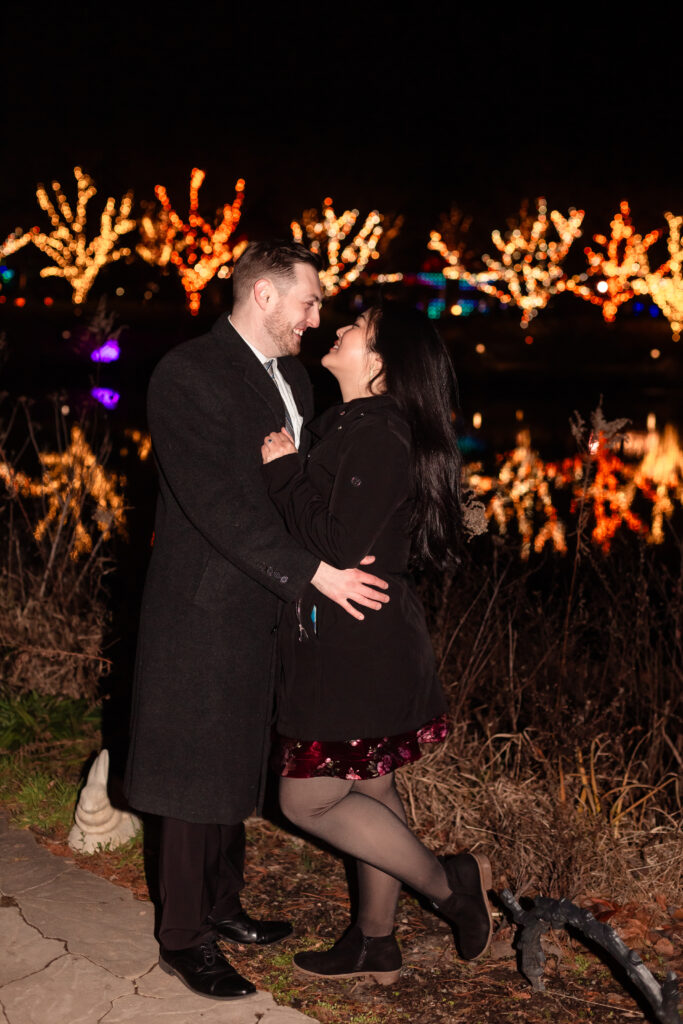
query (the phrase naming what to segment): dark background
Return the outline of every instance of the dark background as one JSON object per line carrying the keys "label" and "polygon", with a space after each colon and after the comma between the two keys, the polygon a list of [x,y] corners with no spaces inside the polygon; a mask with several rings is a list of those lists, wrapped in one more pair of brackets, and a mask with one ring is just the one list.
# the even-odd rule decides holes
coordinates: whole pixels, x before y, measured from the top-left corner
{"label": "dark background", "polygon": [[133,187],[136,200],[151,198],[159,181],[184,200],[192,165],[208,171],[201,202],[209,210],[232,198],[235,179],[247,178],[243,225],[251,237],[286,232],[291,219],[331,194],[337,208],[402,212],[407,219],[393,258],[399,263],[420,261],[428,232],[452,201],[474,216],[473,235],[484,248],[492,230],[518,209],[521,198],[544,194],[561,211],[573,204],[588,211],[584,235],[605,229],[621,198],[629,197],[636,225],[642,232],[662,223],[662,211],[681,206],[680,15],[650,5],[633,18],[622,5],[520,6],[469,8],[462,4],[413,5],[405,17],[384,4],[283,5],[271,13],[262,4],[194,3],[175,14],[165,5],[61,5],[43,17],[32,4],[3,11],[4,155],[0,191],[1,230],[36,223],[35,182],[57,178],[69,189],[76,162],[93,176],[102,193],[118,195]]}

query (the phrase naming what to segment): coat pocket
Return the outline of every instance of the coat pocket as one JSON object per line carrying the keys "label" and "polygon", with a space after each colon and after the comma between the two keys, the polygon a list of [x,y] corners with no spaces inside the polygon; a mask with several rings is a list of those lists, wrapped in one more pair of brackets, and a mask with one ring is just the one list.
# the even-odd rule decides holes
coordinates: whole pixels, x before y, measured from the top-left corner
{"label": "coat pocket", "polygon": [[203,608],[212,609],[229,599],[233,594],[237,598],[243,578],[239,572],[232,564],[222,557],[209,556],[203,572],[191,600],[193,604]]}

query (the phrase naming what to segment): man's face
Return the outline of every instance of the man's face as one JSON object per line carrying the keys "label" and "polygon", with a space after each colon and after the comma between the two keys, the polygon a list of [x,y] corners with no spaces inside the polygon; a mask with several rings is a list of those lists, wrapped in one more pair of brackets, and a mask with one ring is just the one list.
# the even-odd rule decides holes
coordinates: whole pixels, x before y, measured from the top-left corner
{"label": "man's face", "polygon": [[277,349],[280,356],[295,355],[299,352],[303,333],[307,328],[319,326],[322,295],[318,274],[310,264],[296,263],[294,267],[294,276],[291,285],[285,285],[285,290],[276,294],[275,306],[264,315],[264,327]]}

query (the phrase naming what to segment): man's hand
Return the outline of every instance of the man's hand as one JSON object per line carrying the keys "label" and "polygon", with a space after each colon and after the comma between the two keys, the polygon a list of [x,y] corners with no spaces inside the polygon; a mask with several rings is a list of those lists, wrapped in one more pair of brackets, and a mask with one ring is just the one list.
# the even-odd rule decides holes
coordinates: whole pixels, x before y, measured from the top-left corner
{"label": "man's hand", "polygon": [[278,432],[272,432],[265,438],[261,448],[262,460],[264,464],[272,461],[287,454],[296,453],[297,450],[293,440],[284,427]]}
{"label": "man's hand", "polygon": [[[390,600],[389,595],[380,592],[388,588],[387,582],[359,569],[339,570],[325,562],[321,562],[311,582],[319,591],[346,610],[350,615],[358,620],[364,620],[364,615],[349,603],[350,600],[372,609],[377,610]],[[360,564],[368,564],[374,561],[374,556],[366,556]]]}

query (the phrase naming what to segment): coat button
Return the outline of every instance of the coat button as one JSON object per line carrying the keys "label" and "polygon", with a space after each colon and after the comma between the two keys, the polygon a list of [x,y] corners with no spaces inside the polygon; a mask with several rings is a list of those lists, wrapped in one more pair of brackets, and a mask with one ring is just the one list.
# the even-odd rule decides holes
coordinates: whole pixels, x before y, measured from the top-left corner
{"label": "coat button", "polygon": [[276,634],[278,630],[278,626],[276,625],[274,625],[271,630],[271,634]]}
{"label": "coat button", "polygon": [[288,582],[288,576],[286,575],[282,575],[280,579],[281,582],[284,583]]}
{"label": "coat button", "polygon": [[338,430],[342,430],[343,428],[344,427],[340,424],[337,428]]}
{"label": "coat button", "polygon": [[269,566],[268,566],[266,570],[266,572],[267,576],[272,577],[274,572],[273,568]]}
{"label": "coat button", "polygon": [[351,483],[354,487],[358,487],[360,486],[362,482],[360,478],[354,475],[351,479]]}

